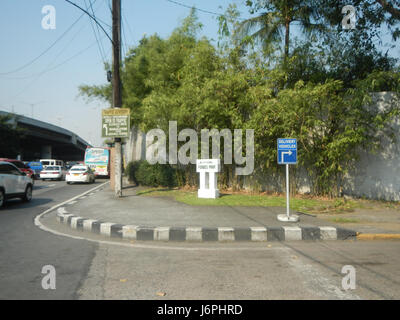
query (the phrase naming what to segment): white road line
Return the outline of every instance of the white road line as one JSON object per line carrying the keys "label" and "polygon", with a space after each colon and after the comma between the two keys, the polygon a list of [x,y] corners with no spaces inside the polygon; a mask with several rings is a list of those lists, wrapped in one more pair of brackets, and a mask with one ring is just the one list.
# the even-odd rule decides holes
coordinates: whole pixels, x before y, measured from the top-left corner
{"label": "white road line", "polygon": [[311,291],[318,294],[324,298],[330,299],[334,298],[342,300],[346,299],[356,300],[360,300],[360,297],[358,295],[351,292],[342,290],[336,283],[319,272],[317,268],[308,263],[303,262],[302,259],[297,257],[298,256],[293,256],[293,251],[288,248],[287,254],[286,258],[288,263],[295,272],[302,275],[302,279],[305,286]]}
{"label": "white road line", "polygon": [[101,187],[110,182],[108,181],[104,183],[83,193],[72,198],[54,206],[48,209],[35,217],[35,225],[37,225],[38,226],[42,224],[39,221],[40,218],[47,213],[48,213],[80,197],[87,194],[88,193],[92,192],[92,191]]}

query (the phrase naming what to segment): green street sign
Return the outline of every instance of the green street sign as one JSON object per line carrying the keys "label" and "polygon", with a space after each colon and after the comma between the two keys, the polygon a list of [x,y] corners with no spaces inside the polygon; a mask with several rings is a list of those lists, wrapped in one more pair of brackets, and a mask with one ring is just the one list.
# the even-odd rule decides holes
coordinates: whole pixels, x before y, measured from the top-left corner
{"label": "green street sign", "polygon": [[118,138],[129,137],[130,129],[130,109],[124,108],[113,108],[107,109],[102,110],[102,137],[107,138]]}

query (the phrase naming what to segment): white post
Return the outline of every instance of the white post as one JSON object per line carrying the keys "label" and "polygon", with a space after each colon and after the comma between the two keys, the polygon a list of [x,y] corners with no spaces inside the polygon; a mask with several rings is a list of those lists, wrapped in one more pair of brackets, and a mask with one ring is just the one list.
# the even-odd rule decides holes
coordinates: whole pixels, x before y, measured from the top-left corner
{"label": "white post", "polygon": [[287,212],[287,216],[289,220],[289,166],[290,165],[286,164],[286,198]]}
{"label": "white post", "polygon": [[289,164],[286,164],[286,215],[284,214],[278,214],[277,218],[278,218],[279,221],[286,222],[297,222],[300,220],[299,219],[298,215],[294,214],[290,215],[289,204]]}
{"label": "white post", "polygon": [[206,177],[206,172],[200,172],[200,189],[205,189],[206,185],[206,181],[205,183]]}

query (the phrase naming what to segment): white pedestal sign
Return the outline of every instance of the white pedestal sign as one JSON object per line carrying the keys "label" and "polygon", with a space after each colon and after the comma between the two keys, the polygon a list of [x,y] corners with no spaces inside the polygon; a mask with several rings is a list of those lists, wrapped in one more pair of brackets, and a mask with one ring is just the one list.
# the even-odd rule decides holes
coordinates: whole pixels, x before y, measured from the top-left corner
{"label": "white pedestal sign", "polygon": [[218,176],[217,173],[220,172],[221,167],[220,163],[220,159],[198,159],[196,162],[196,170],[200,175],[200,187],[198,190],[198,198],[212,198],[214,199],[219,197],[219,191],[217,187],[217,180]]}

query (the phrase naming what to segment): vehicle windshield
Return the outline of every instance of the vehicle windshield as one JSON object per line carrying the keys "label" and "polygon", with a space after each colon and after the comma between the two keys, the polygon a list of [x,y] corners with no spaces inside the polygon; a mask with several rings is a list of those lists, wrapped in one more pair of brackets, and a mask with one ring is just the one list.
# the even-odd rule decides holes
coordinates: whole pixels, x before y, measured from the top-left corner
{"label": "vehicle windshield", "polygon": [[21,168],[25,168],[25,165],[21,162],[20,162],[14,161],[16,162],[12,162],[16,167]]}
{"label": "vehicle windshield", "polygon": [[45,171],[55,171],[53,170],[58,171],[60,170],[60,167],[58,166],[50,166],[46,167]]}
{"label": "vehicle windshield", "polygon": [[42,163],[42,165],[46,166],[44,165],[48,165],[51,163],[48,161],[44,161],[40,162]]}
{"label": "vehicle windshield", "polygon": [[71,168],[70,171],[85,171],[88,169],[84,167],[80,167],[78,168]]}

